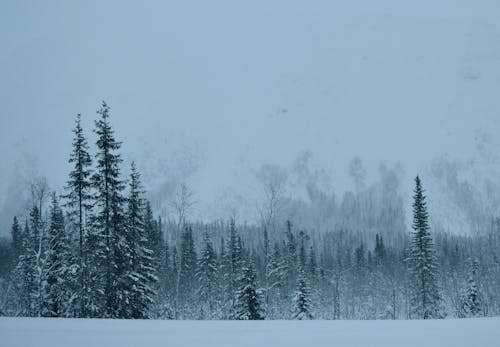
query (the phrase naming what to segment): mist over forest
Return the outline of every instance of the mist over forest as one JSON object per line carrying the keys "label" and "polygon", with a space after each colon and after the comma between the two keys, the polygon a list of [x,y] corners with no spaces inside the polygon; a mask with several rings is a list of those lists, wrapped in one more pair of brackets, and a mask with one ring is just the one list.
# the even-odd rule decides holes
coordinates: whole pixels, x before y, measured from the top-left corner
{"label": "mist over forest", "polygon": [[500,317],[500,103],[500,3],[488,0],[398,1],[315,1],[310,4],[280,0],[269,2],[178,2],[88,1],[7,2],[0,4],[0,103],[0,316],[33,317],[190,320],[417,319]]}
{"label": "mist over forest", "polygon": [[[369,231],[374,225],[374,220],[382,215],[395,220],[380,221],[376,223],[393,223],[387,230],[408,231],[411,214],[411,176],[419,174],[426,179],[426,188],[432,208],[431,221],[433,229],[454,234],[475,234],[485,232],[497,216],[500,209],[500,188],[496,178],[499,174],[497,149],[490,136],[483,132],[478,132],[471,143],[475,148],[475,155],[468,159],[455,159],[448,155],[442,155],[431,158],[418,172],[408,172],[400,161],[394,159],[393,164],[377,163],[369,168],[358,155],[349,160],[346,166],[328,170],[315,160],[314,153],[309,150],[302,151],[287,165],[268,163],[253,168],[243,165],[239,172],[234,174],[226,185],[218,183],[218,178],[214,177],[218,190],[197,192],[197,186],[205,187],[213,177],[204,177],[203,166],[203,154],[184,146],[165,150],[167,154],[162,156],[159,149],[145,148],[136,160],[143,173],[144,185],[155,212],[165,220],[176,220],[175,202],[184,186],[190,193],[191,205],[187,212],[190,220],[208,222],[223,219],[236,218],[239,222],[258,225],[262,222],[264,209],[269,208],[270,191],[274,191],[273,223],[279,224],[291,218],[301,227],[321,232],[339,226],[354,227]],[[5,187],[0,212],[1,235],[8,236],[12,216],[26,213],[31,201],[30,185],[38,180],[46,180],[52,190],[62,192],[62,183],[45,174],[39,167],[38,162],[44,159],[33,154],[19,151]],[[353,206],[353,200],[366,200],[363,206]],[[221,167],[221,175],[227,175]]]}

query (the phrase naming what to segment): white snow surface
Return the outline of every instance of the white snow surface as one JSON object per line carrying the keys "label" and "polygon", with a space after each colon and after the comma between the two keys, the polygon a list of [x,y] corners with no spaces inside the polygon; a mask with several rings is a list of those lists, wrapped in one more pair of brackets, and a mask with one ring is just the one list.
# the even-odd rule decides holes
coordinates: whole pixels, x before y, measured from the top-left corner
{"label": "white snow surface", "polygon": [[119,347],[138,346],[148,347],[155,346],[215,346],[219,347],[276,346],[362,346],[379,347],[397,346],[412,347],[479,346],[484,347],[500,345],[500,318],[487,318],[455,320],[401,321],[182,321],[69,319],[25,318],[0,318],[0,346],[11,347],[52,346],[88,347],[93,346]]}

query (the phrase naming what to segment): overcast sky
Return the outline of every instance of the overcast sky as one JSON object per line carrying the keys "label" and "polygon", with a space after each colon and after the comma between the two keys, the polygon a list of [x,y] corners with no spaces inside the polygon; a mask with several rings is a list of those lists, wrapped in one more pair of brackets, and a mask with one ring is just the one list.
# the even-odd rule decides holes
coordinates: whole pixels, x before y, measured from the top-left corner
{"label": "overcast sky", "polygon": [[446,153],[454,158],[472,157],[478,134],[490,134],[489,141],[496,144],[500,130],[500,2],[495,0],[351,1],[14,1],[5,0],[0,2],[0,192],[4,190],[21,155],[36,156],[40,172],[49,176],[52,186],[60,186],[66,179],[73,123],[76,113],[82,113],[87,134],[91,135],[92,125],[101,100],[106,100],[111,107],[111,119],[119,139],[124,140],[123,157],[141,162],[145,171],[153,171],[158,159],[183,163],[196,173],[189,179],[201,201],[211,201],[225,187],[247,186],[253,171],[266,162],[290,165],[301,152],[310,150],[316,164],[329,170],[339,191],[347,184],[347,164],[352,157],[360,156],[370,169],[383,160],[391,164],[401,160],[407,172],[417,172],[433,157]]}

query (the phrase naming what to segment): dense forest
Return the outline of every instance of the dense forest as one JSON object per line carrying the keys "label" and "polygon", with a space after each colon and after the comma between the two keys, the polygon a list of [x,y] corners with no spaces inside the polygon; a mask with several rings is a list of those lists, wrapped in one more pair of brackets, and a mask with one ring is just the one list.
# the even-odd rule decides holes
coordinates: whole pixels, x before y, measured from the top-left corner
{"label": "dense forest", "polygon": [[[121,142],[117,140],[110,122],[110,107],[103,102],[93,129],[97,139],[92,153],[78,114],[69,162],[72,166],[63,195],[51,192],[45,180],[34,180],[31,185],[31,205],[27,215],[13,216],[11,237],[0,242],[0,316],[156,319],[428,319],[454,317],[500,316],[500,221],[494,216],[481,222],[484,227],[465,236],[432,229],[429,219],[432,214],[432,196],[426,196],[422,180],[417,175],[414,184],[411,231],[406,228],[404,200],[398,195],[394,180],[388,179],[375,189],[360,189],[346,194],[337,202],[312,187],[308,193],[315,198],[307,202],[292,201],[294,214],[279,215],[280,185],[271,180],[266,187],[266,201],[259,208],[261,219],[256,223],[238,222],[235,218],[206,222],[190,220],[191,193],[185,185],[179,190],[175,205],[176,218],[164,220],[156,216],[156,210],[146,197],[139,170],[133,162],[128,177],[124,177],[123,160],[120,153]],[[355,161],[351,169],[355,175],[357,168]]]}

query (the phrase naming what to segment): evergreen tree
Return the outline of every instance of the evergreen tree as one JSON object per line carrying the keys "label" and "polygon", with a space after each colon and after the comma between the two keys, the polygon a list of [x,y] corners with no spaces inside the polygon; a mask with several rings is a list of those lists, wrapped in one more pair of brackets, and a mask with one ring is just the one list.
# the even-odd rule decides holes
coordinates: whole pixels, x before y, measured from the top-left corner
{"label": "evergreen tree", "polygon": [[92,195],[90,191],[91,185],[90,178],[91,172],[90,168],[92,161],[88,151],[89,147],[81,125],[81,115],[77,114],[76,125],[73,131],[74,137],[72,145],[73,149],[70,155],[69,163],[74,164],[73,169],[69,175],[69,179],[66,186],[66,193],[64,197],[67,201],[65,205],[69,210],[68,214],[71,222],[75,225],[78,232],[78,266],[80,291],[79,295],[80,307],[80,316],[84,318],[87,314],[86,309],[88,300],[87,295],[88,293],[86,273],[87,262],[86,255],[86,219],[90,212]]}
{"label": "evergreen tree", "polygon": [[207,231],[204,234],[204,244],[198,260],[197,273],[197,277],[199,285],[197,295],[202,306],[207,308],[209,315],[213,313],[215,308],[216,297],[217,273],[218,269],[216,255]]}
{"label": "evergreen tree", "polygon": [[441,298],[438,287],[437,278],[436,258],[432,239],[429,230],[427,206],[420,178],[417,176],[415,180],[416,186],[414,192],[413,215],[413,230],[409,258],[410,269],[412,276],[412,290],[411,305],[413,317],[417,318],[426,319],[441,318]]}
{"label": "evergreen tree", "polygon": [[241,320],[263,320],[264,316],[262,310],[260,300],[260,296],[256,288],[256,277],[253,265],[250,261],[249,266],[243,266],[241,274],[238,279],[239,287],[236,293],[236,303],[234,309],[234,319]]}
{"label": "evergreen tree", "polygon": [[367,264],[367,260],[365,254],[365,248],[363,243],[361,242],[359,246],[355,249],[355,259],[356,263],[355,263],[358,270],[362,270]]}
{"label": "evergreen tree", "polygon": [[[129,297],[124,301],[124,305],[120,307],[121,317],[139,319],[149,318],[149,309],[155,294],[155,290],[154,286],[157,280],[156,273],[156,266],[154,258],[153,251],[149,248],[156,232],[155,227],[152,223],[151,212],[147,207],[142,196],[143,193],[140,180],[140,175],[134,163],[132,163],[129,185],[130,190],[128,201],[126,232],[126,246],[121,249],[126,251],[121,255],[125,262],[118,265],[124,267],[123,271],[128,275],[121,279],[123,288],[121,292]],[[144,220],[147,219],[147,225]]]}
{"label": "evergreen tree", "polygon": [[155,224],[153,230],[147,226],[150,224],[146,224],[145,233],[139,240],[138,244],[141,263],[138,272],[143,280],[140,285],[141,301],[141,305],[142,309],[141,314],[142,318],[150,318],[151,305],[153,304],[158,291],[158,260],[157,255],[154,250],[151,250],[149,240],[154,240],[157,236],[158,232],[158,228]]}
{"label": "evergreen tree", "polygon": [[177,285],[177,297],[182,304],[187,304],[193,293],[194,293],[195,283],[196,266],[197,258],[191,226],[186,226],[181,236],[179,267]]}
{"label": "evergreen tree", "polygon": [[16,289],[19,300],[19,308],[21,316],[32,317],[37,317],[42,315],[43,294],[43,286],[45,282],[44,263],[43,255],[44,247],[44,239],[43,226],[38,208],[35,204],[31,209],[29,223],[27,221],[22,238],[22,250],[15,271],[15,279]]}
{"label": "evergreen tree", "polygon": [[274,249],[271,255],[267,270],[267,275],[269,279],[269,286],[268,290],[276,289],[280,291],[284,285],[286,274],[287,267],[286,266],[286,262],[283,258],[281,254],[279,245],[276,242],[274,245]]}
{"label": "evergreen tree", "polygon": [[164,239],[161,227],[161,217],[157,222],[154,218],[150,201],[145,201],[144,214],[144,222],[145,234],[149,236],[147,243],[147,248],[152,251],[152,258],[154,266],[157,270],[157,275],[165,276],[166,267],[168,267],[168,258],[166,261],[166,255],[168,252],[168,245]]}
{"label": "evergreen tree", "polygon": [[46,283],[45,251],[47,244],[47,238],[45,232],[45,224],[42,219],[40,209],[34,206],[30,214],[31,224],[30,228],[33,241],[31,242],[34,246],[34,265],[36,290],[33,294],[33,313],[38,317],[42,316],[43,312],[44,296],[44,287]]}
{"label": "evergreen tree", "polygon": [[44,306],[43,315],[50,317],[61,317],[70,315],[71,306],[77,295],[73,294],[72,257],[70,247],[70,239],[67,234],[65,228],[63,212],[54,193],[52,197],[52,201],[50,209],[50,225],[48,231],[48,246],[45,255],[46,259],[45,264],[47,276],[46,284],[44,290],[43,302]]}
{"label": "evergreen tree", "polygon": [[156,279],[153,286],[155,296],[160,293],[165,294],[164,289],[165,289],[164,284],[168,277],[169,269],[168,245],[164,238],[162,230],[162,225],[161,218],[157,221],[154,219],[151,205],[146,199],[144,211],[144,220],[145,234],[147,238],[146,246],[151,252],[151,265],[155,270],[155,275]]}
{"label": "evergreen tree", "polygon": [[[35,240],[32,235],[28,222],[26,221],[22,236],[22,247],[15,270],[15,285],[19,300],[19,315],[26,317],[30,317],[35,316],[33,300],[36,294],[36,281],[35,264],[36,258]],[[35,218],[39,218],[36,213]],[[31,218],[31,223],[33,223]]]}
{"label": "evergreen tree", "polygon": [[292,224],[289,220],[286,223],[285,237],[286,237],[285,251],[284,253],[286,262],[287,272],[287,284],[286,288],[292,288],[296,281],[297,275],[297,244],[294,235],[292,231]]}
{"label": "evergreen tree", "polygon": [[179,259],[177,248],[175,245],[172,252],[172,274],[174,285],[174,294],[176,294],[177,288],[178,277],[179,271]]}
{"label": "evergreen tree", "polygon": [[304,232],[305,231],[300,231],[299,235],[300,237],[299,259],[299,265],[303,268],[305,268],[306,264],[306,256],[307,258],[305,247],[305,242],[306,236]]}
{"label": "evergreen tree", "polygon": [[14,256],[17,257],[21,254],[23,247],[23,240],[22,229],[19,223],[17,218],[16,215],[13,219],[13,223],[11,229],[12,242],[12,246],[14,251]]}
{"label": "evergreen tree", "polygon": [[374,250],[375,261],[376,265],[380,265],[383,264],[386,258],[386,252],[382,236],[378,234],[376,234],[376,242]]}
{"label": "evergreen tree", "polygon": [[310,277],[314,284],[317,276],[317,265],[316,254],[312,245],[310,248],[309,256],[308,267]]}
{"label": "evergreen tree", "polygon": [[230,296],[234,297],[234,293],[238,286],[238,280],[241,270],[243,258],[241,244],[236,228],[234,219],[230,220],[229,232],[229,236],[227,240],[227,244],[226,257],[225,262],[227,267],[226,272],[226,276],[225,280],[227,287],[227,292]]}
{"label": "evergreen tree", "polygon": [[160,253],[160,260],[164,263],[160,268],[160,285],[163,297],[173,297],[176,276],[174,271],[173,266],[172,254],[169,241],[166,236],[165,238],[162,229],[162,222],[160,217],[158,222],[159,230],[163,246],[163,252]]}
{"label": "evergreen tree", "polygon": [[311,311],[311,302],[309,286],[304,270],[300,267],[298,276],[296,289],[294,298],[293,299],[294,308],[293,313],[293,318],[298,320],[313,319]]}
{"label": "evergreen tree", "polygon": [[95,213],[92,217],[93,228],[89,243],[93,250],[92,259],[88,261],[92,264],[92,269],[89,269],[89,279],[93,285],[92,291],[94,295],[91,306],[100,312],[94,312],[94,316],[119,317],[120,306],[127,305],[123,301],[127,296],[123,291],[123,286],[117,285],[126,274],[124,265],[127,261],[127,243],[125,239],[124,199],[122,192],[124,188],[124,184],[120,178],[120,164],[122,160],[117,151],[121,148],[121,143],[115,140],[114,133],[109,121],[109,108],[104,101],[98,113],[102,117],[95,123],[96,127],[95,132],[98,137],[96,144],[98,149],[96,156],[96,170],[91,181],[96,194],[93,196]]}
{"label": "evergreen tree", "polygon": [[478,269],[479,265],[477,259],[471,261],[467,282],[467,286],[462,296],[461,310],[460,315],[463,317],[476,317],[480,316],[481,312],[481,297],[478,284],[477,283]]}

